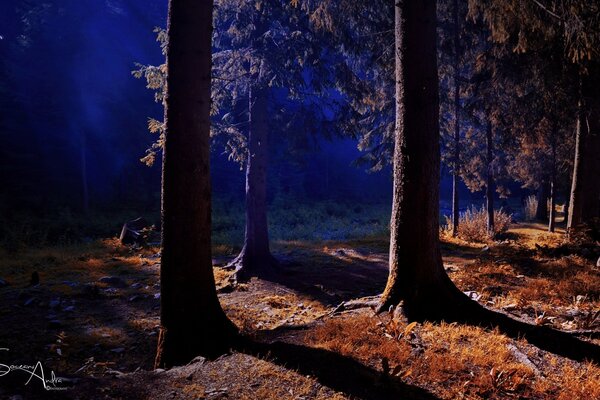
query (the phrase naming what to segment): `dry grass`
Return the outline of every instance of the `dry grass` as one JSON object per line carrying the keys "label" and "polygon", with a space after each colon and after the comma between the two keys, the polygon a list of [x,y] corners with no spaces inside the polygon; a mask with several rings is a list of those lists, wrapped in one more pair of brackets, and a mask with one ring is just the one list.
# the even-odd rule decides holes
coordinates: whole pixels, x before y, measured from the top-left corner
{"label": "dry grass", "polygon": [[105,275],[120,275],[137,269],[149,262],[143,258],[155,253],[159,249],[151,248],[134,250],[126,246],[121,245],[117,239],[106,239],[84,245],[62,246],[43,248],[33,248],[26,252],[15,254],[0,250],[0,276],[8,280],[13,286],[22,287],[28,284],[32,273],[37,270],[41,281],[55,280],[58,276],[63,280],[76,280],[81,282],[82,278],[90,281],[94,281]]}
{"label": "dry grass", "polygon": [[[151,257],[158,249],[135,250],[122,246],[113,239],[81,246],[38,249],[16,255],[0,253],[0,276],[12,284],[0,293],[17,298],[16,292],[28,284],[31,272],[39,271],[43,285],[39,287],[39,305],[55,297],[76,301],[76,312],[60,314],[65,328],[51,333],[45,328],[48,306],[0,307],[0,316],[13,323],[18,343],[26,336],[31,358],[47,352],[53,361],[48,364],[60,371],[74,372],[93,354],[95,364],[81,373],[102,375],[109,369],[128,371],[151,365],[158,319],[158,302],[151,295],[159,290],[151,284],[158,282],[158,259]],[[349,312],[308,330],[301,343],[339,353],[411,385],[422,387],[445,399],[600,399],[600,368],[594,364],[576,363],[541,351],[523,341],[514,341],[498,333],[456,324],[409,324],[403,320]],[[554,257],[535,249],[540,246],[551,249],[564,245],[561,234],[546,234],[540,224],[514,225],[509,234],[518,241],[488,243],[489,250],[460,238],[447,238],[443,248],[447,259],[451,260],[450,276],[461,290],[478,292],[480,302],[534,321],[563,329],[598,329],[600,322],[589,319],[600,307],[600,272],[589,259],[578,255]],[[363,241],[314,243],[279,242],[277,250],[292,259],[304,261],[292,277],[297,287],[254,279],[233,292],[219,295],[228,316],[243,330],[260,338],[268,330],[279,326],[309,323],[327,312],[330,305],[315,297],[317,281],[334,293],[335,286],[327,287],[334,281],[346,290],[379,282],[374,277],[378,266],[385,270],[387,242],[385,238],[371,238]],[[165,383],[165,399],[175,390],[179,399],[214,398],[224,388],[228,398],[255,399],[342,399],[346,396],[319,384],[317,380],[280,365],[275,362],[238,353],[207,364],[191,381],[184,376]],[[74,288],[63,281],[92,282],[105,275],[119,276],[130,282],[143,282],[153,290],[122,288],[118,295],[91,299],[78,297],[80,288]],[[226,284],[230,271],[214,268],[218,287]],[[148,298],[139,303],[127,300],[134,293],[148,293]],[[126,354],[114,354],[110,350],[125,346]],[[164,382],[152,375],[152,385]],[[39,327],[29,327],[30,321],[39,321]],[[223,247],[220,252],[233,254],[231,249]],[[356,292],[348,291],[341,294],[356,297]],[[103,305],[108,308],[100,314],[97,308]],[[55,353],[59,347],[63,352],[62,358]],[[123,399],[129,395],[123,386]],[[523,363],[526,356],[532,363]]]}
{"label": "dry grass", "polygon": [[[515,342],[497,332],[489,332],[475,327],[453,324],[408,324],[404,321],[360,315],[331,320],[306,335],[306,340],[310,345],[343,354],[381,371],[398,377],[406,383],[428,388],[443,399],[490,399],[523,398],[546,399],[550,398],[593,399],[600,397],[600,368],[591,364],[576,364],[557,360],[551,355],[546,354],[538,355],[536,350],[524,342]],[[523,357],[528,357],[531,363],[527,365],[519,361]]]}
{"label": "dry grass", "polygon": [[523,208],[524,216],[526,221],[534,221],[536,218],[536,214],[538,205],[538,201],[536,196],[535,195],[531,195],[526,198]]}
{"label": "dry grass", "polygon": [[[487,212],[485,207],[477,208],[473,206],[466,211],[460,214],[459,221],[458,236],[464,240],[472,242],[486,243],[508,230],[513,218],[502,210],[494,210],[494,230],[491,236],[487,228]],[[452,221],[450,217],[446,216],[446,223],[441,229],[442,236],[447,237],[452,237]]]}

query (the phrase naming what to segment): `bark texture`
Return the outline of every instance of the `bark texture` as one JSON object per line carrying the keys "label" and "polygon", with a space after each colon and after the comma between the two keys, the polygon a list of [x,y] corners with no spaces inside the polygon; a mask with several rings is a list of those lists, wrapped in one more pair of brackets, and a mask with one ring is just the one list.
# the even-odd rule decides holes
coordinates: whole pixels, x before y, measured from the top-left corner
{"label": "bark texture", "polygon": [[211,193],[209,167],[209,154],[211,75],[212,0],[199,1],[191,0],[169,0],[168,30],[169,40],[167,55],[168,74],[165,107],[166,140],[163,154],[162,187],[162,252],[161,275],[161,327],[155,365],[165,367],[186,363],[198,355],[213,357],[227,351],[236,331],[234,326],[226,317],[217,298],[211,260]]}
{"label": "bark texture", "polygon": [[230,265],[235,268],[235,278],[240,281],[247,280],[249,277],[271,272],[277,263],[270,251],[268,230],[266,189],[267,179],[268,137],[269,132],[268,115],[268,91],[262,88],[252,90],[250,96],[250,125],[248,141],[248,159],[246,169],[246,220],[244,245],[240,253]]}
{"label": "bark texture", "polygon": [[486,162],[487,166],[486,177],[486,199],[487,221],[487,229],[490,236],[494,235],[495,226],[494,217],[494,197],[495,185],[493,173],[493,127],[491,122],[488,122],[486,130],[486,141],[487,153]]}
{"label": "bark texture", "polygon": [[587,87],[587,79],[582,78],[582,85],[576,125],[576,139],[573,171],[568,214],[567,231],[572,231],[579,228],[583,225],[591,224],[600,217],[600,100],[597,95],[586,97],[584,92],[596,89]]}
{"label": "bark texture", "polygon": [[378,308],[379,313],[402,302],[407,317],[416,319],[440,317],[447,314],[449,303],[454,307],[462,300],[468,300],[452,283],[443,269],[439,243],[439,177],[440,159],[438,115],[439,111],[436,45],[436,1],[396,1],[395,13],[396,61],[396,118],[395,147],[393,163],[393,206],[391,222],[389,277]]}
{"label": "bark texture", "polygon": [[556,121],[553,126],[553,129],[551,141],[551,161],[550,184],[549,204],[548,225],[548,232],[555,232],[556,206],[556,189],[557,181],[556,183],[557,167],[557,150],[556,139],[558,134],[557,130],[557,126]]}
{"label": "bark texture", "polygon": [[540,221],[546,221],[548,216],[548,208],[549,186],[549,182],[547,178],[543,177],[540,181],[539,187],[537,193],[536,219]]}
{"label": "bark texture", "polygon": [[583,199],[583,176],[584,156],[583,146],[585,139],[586,133],[581,131],[586,129],[584,121],[584,116],[582,100],[580,100],[578,107],[578,114],[576,123],[575,140],[575,150],[573,166],[573,173],[571,183],[571,187],[567,225],[567,232],[582,224]]}
{"label": "bark texture", "polygon": [[458,8],[459,8],[458,0],[454,0],[453,7],[454,31],[454,85],[454,108],[455,112],[454,137],[454,164],[452,180],[452,216],[453,220],[452,231],[453,236],[458,236],[459,220],[459,191],[458,187],[460,172],[460,90],[459,67],[459,42],[460,44]]}

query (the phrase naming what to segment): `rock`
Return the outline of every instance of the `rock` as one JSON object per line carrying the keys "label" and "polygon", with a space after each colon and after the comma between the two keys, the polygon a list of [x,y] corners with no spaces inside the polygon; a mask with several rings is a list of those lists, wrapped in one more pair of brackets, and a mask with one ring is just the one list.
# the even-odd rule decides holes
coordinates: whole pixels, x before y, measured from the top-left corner
{"label": "rock", "polygon": [[75,309],[75,307],[71,305],[72,306],[65,307],[63,310],[67,312],[73,312]]}
{"label": "rock", "polygon": [[125,348],[121,347],[117,348],[116,348],[109,350],[112,352],[118,354],[123,353],[125,350]]}
{"label": "rock", "polygon": [[52,299],[48,304],[49,307],[51,308],[55,308],[59,306],[60,304],[60,299]]}
{"label": "rock", "polygon": [[599,268],[600,268],[600,257],[599,257],[596,263],[596,267]]}
{"label": "rock", "polygon": [[204,357],[200,356],[197,356],[188,363],[190,364],[194,364],[196,363],[203,364],[208,360]]}
{"label": "rock", "polygon": [[128,302],[133,302],[138,301],[143,299],[143,296],[138,295],[135,295],[131,296],[128,300],[130,301]]}
{"label": "rock", "polygon": [[582,314],[582,313],[580,310],[576,309],[569,309],[564,312],[564,316],[568,319],[573,319],[578,316]]}
{"label": "rock", "polygon": [[522,364],[530,368],[534,375],[539,377],[541,374],[536,364],[534,364],[530,358],[513,344],[509,344],[505,347],[507,347],[516,359]]}
{"label": "rock", "polygon": [[32,304],[35,300],[35,298],[33,297],[28,299],[24,302],[23,306],[28,306]]}
{"label": "rock", "polygon": [[482,295],[475,291],[467,291],[463,293],[468,296],[471,299],[477,301],[482,297]]}
{"label": "rock", "polygon": [[10,285],[7,281],[1,278],[0,279],[0,288],[5,287]]}
{"label": "rock", "polygon": [[143,285],[141,283],[137,282],[133,284],[132,283],[131,288],[135,289],[139,289],[143,287]]}
{"label": "rock", "polygon": [[61,327],[62,327],[62,322],[59,320],[54,319],[54,320],[49,321],[48,326],[48,328],[53,329],[57,329]]}
{"label": "rock", "polygon": [[122,279],[118,277],[112,276],[104,276],[99,279],[98,282],[107,284],[108,285],[112,287],[119,288],[124,288],[128,287],[128,284]]}
{"label": "rock", "polygon": [[160,293],[157,293],[153,295],[154,299],[160,299],[161,295]]}
{"label": "rock", "polygon": [[142,234],[141,230],[148,226],[147,221],[142,217],[126,222],[123,226],[119,239],[122,244],[130,245],[133,244],[140,244],[143,240]]}
{"label": "rock", "polygon": [[490,247],[488,246],[486,246],[482,248],[481,251],[483,253],[489,252],[490,251]]}

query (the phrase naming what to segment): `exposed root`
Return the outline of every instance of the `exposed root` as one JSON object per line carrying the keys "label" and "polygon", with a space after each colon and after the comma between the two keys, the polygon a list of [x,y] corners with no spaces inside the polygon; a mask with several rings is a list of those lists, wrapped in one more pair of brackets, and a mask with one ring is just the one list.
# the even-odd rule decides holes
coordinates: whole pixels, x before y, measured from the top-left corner
{"label": "exposed root", "polygon": [[367,297],[362,298],[349,300],[341,303],[337,306],[331,311],[317,318],[320,319],[326,316],[330,316],[334,315],[339,314],[345,311],[354,310],[364,308],[369,308],[375,311],[378,306],[380,301],[380,296],[371,296]]}

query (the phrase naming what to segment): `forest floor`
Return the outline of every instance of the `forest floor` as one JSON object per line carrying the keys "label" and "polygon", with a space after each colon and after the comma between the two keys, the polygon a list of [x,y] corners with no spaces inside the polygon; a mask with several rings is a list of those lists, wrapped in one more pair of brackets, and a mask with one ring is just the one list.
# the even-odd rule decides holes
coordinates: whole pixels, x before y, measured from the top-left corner
{"label": "forest floor", "polygon": [[[223,309],[254,344],[211,361],[199,359],[185,367],[152,371],[159,321],[159,256],[156,248],[134,248],[120,245],[116,239],[104,240],[85,245],[34,249],[16,254],[0,253],[0,398],[145,399],[447,399],[600,399],[600,367],[597,360],[579,362],[541,349],[520,338],[512,338],[494,330],[454,323],[408,323],[401,314],[376,316],[370,308],[343,311],[338,305],[348,300],[379,295],[387,279],[387,241],[386,237],[346,241],[274,243],[273,252],[281,262],[281,273],[270,279],[256,279],[233,288],[227,284],[229,273],[220,267],[233,255],[233,249],[219,245],[215,250],[215,274]],[[458,287],[479,303],[538,326],[543,325],[568,332],[581,339],[600,346],[600,269],[595,265],[600,252],[598,245],[582,246],[565,245],[562,232],[548,234],[542,224],[514,224],[503,241],[475,244],[446,238],[442,245],[446,271]],[[7,371],[9,365],[34,365],[39,361],[49,381],[52,373],[66,378],[55,386],[70,387],[66,391],[44,390],[39,371],[26,385],[32,374],[21,371]],[[39,274],[39,283],[30,281],[33,272]]]}

